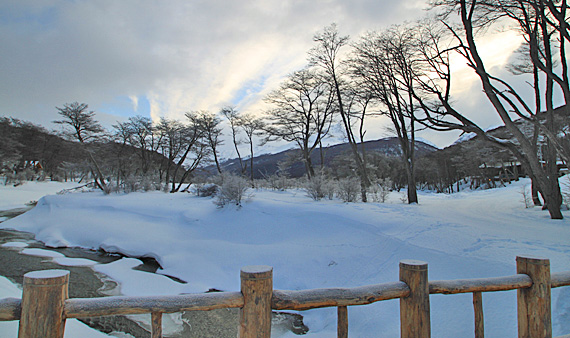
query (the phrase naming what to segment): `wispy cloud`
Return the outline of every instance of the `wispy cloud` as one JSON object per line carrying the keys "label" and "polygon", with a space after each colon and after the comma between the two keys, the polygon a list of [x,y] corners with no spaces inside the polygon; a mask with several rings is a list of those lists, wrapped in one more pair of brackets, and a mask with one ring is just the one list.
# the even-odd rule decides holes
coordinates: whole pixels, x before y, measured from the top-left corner
{"label": "wispy cloud", "polygon": [[[186,111],[197,110],[217,111],[224,106],[232,105],[243,111],[258,113],[264,109],[263,97],[280,83],[285,76],[306,64],[306,52],[312,45],[312,36],[326,25],[336,21],[341,32],[355,39],[367,30],[379,29],[424,15],[425,0],[394,1],[390,0],[318,0],[312,1],[290,0],[250,0],[246,1],[210,0],[206,1],[106,0],[75,1],[63,0],[7,0],[0,4],[0,113],[47,124],[56,117],[55,106],[74,101],[89,102],[90,108],[102,113],[127,115],[147,114],[155,120],[163,116],[182,119]],[[501,68],[509,52],[502,51],[491,56]],[[472,77],[466,71],[461,88],[474,88]],[[143,97],[145,109],[141,108]]]}

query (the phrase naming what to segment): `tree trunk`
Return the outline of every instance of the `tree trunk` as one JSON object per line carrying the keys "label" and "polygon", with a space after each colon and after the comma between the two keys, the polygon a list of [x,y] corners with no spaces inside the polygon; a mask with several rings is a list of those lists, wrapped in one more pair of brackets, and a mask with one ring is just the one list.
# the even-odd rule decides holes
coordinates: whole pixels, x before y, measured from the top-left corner
{"label": "tree trunk", "polygon": [[217,170],[220,175],[222,172],[218,158],[216,150],[214,150],[213,153],[214,154],[214,158]]}
{"label": "tree trunk", "polygon": [[254,176],[253,161],[254,151],[253,146],[253,142],[254,141],[250,140],[250,172],[252,184],[253,186]]}
{"label": "tree trunk", "polygon": [[415,175],[410,171],[412,170],[408,170],[408,194],[407,192],[408,198],[408,202],[409,204],[418,203],[417,189],[416,186]]}
{"label": "tree trunk", "polygon": [[[539,186],[545,200],[545,204],[549,206],[548,210],[552,219],[562,219],[563,216],[560,210],[560,201],[556,190],[555,185],[552,177],[548,177],[541,164],[535,151],[533,151],[535,148],[527,138],[511,119],[509,114],[503,105],[491,83],[490,77],[478,52],[476,47],[472,23],[469,15],[466,3],[462,0],[461,7],[461,17],[463,25],[465,29],[466,37],[469,48],[469,52],[472,59],[473,66],[482,83],[484,92],[489,100],[504,123],[505,127],[519,142],[520,152],[527,162],[531,173],[536,178],[536,182]],[[547,108],[547,113],[551,114],[552,110]],[[558,185],[556,176],[556,186]]]}
{"label": "tree trunk", "polygon": [[535,207],[536,206],[542,206],[542,202],[540,200],[539,195],[539,191],[535,182],[535,180],[532,176],[531,179],[531,189],[532,199]]}
{"label": "tree trunk", "polygon": [[306,172],[307,170],[307,175],[309,180],[315,177],[315,172],[310,157],[307,157],[304,162],[305,162]]}

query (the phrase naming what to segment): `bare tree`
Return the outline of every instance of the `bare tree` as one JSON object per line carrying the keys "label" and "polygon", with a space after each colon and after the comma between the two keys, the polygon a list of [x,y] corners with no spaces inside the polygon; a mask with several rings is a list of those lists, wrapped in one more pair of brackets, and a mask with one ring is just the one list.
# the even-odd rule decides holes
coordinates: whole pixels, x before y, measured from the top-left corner
{"label": "bare tree", "polygon": [[104,129],[94,118],[94,111],[88,111],[88,105],[84,103],[73,102],[64,104],[63,107],[56,107],[58,114],[62,116],[62,120],[53,121],[53,123],[60,124],[68,127],[71,131],[71,135],[84,146],[84,150],[88,155],[91,165],[91,171],[93,175],[96,186],[102,190],[106,191],[107,184],[103,175],[100,167],[91,150],[87,145],[90,141],[94,140],[101,136]]}
{"label": "bare tree", "polygon": [[187,113],[186,116],[189,121],[185,124],[175,120],[170,120],[163,118],[158,124],[157,129],[162,136],[162,140],[161,145],[162,153],[168,160],[166,169],[165,182],[171,185],[170,193],[178,192],[188,177],[198,166],[206,155],[205,144],[203,141],[204,133],[202,126],[201,115],[194,113]]}
{"label": "bare tree", "polygon": [[408,203],[418,203],[416,186],[415,151],[416,125],[416,116],[421,109],[414,96],[414,77],[416,73],[417,53],[415,53],[415,40],[413,31],[402,27],[393,27],[382,32],[371,32],[361,38],[359,42],[354,45],[354,55],[351,61],[353,75],[358,78],[361,84],[373,99],[379,103],[384,115],[388,116],[392,122],[393,128],[398,138],[402,151],[402,161],[406,170],[408,185]]}
{"label": "bare tree", "polygon": [[280,139],[296,143],[301,152],[308,178],[314,177],[315,173],[311,158],[311,153],[320,143],[323,138],[327,136],[332,122],[334,109],[334,93],[327,81],[313,69],[308,68],[290,74],[281,86],[267,96],[266,101],[274,107],[266,113],[265,130],[267,136],[266,140]]}
{"label": "bare tree", "polygon": [[162,134],[156,132],[156,129],[151,119],[147,117],[138,116],[128,118],[128,121],[118,124],[115,128],[127,134],[126,140],[128,144],[137,149],[138,157],[139,155],[141,175],[144,176],[148,173],[152,165],[152,160],[156,151],[160,148]]}
{"label": "bare tree", "polygon": [[[558,145],[552,127],[554,119],[553,97],[554,83],[558,85],[568,103],[568,93],[567,70],[563,43],[557,47],[552,42],[553,33],[558,31],[563,40],[567,40],[567,24],[560,14],[566,12],[566,4],[542,0],[491,1],[441,0],[432,3],[448,11],[442,20],[455,40],[454,50],[461,54],[480,79],[483,91],[512,137],[511,139],[498,139],[487,134],[475,123],[459,112],[455,110],[450,100],[450,83],[451,75],[448,58],[445,51],[436,46],[437,38],[429,33],[425,49],[426,62],[431,68],[433,77],[423,80],[424,89],[436,95],[440,105],[422,104],[429,122],[437,128],[458,129],[476,133],[480,137],[512,151],[535,180],[548,208],[551,218],[556,219],[563,218],[560,208],[562,202],[556,165],[556,152],[564,157],[564,153]],[[518,24],[519,31],[530,47],[529,59],[546,77],[543,103],[546,108],[543,113],[539,113],[541,105],[535,94],[535,102],[526,100],[506,81],[495,76],[489,72],[478,50],[476,34],[479,29],[490,27],[499,17]],[[542,159],[537,155],[534,135],[528,135],[523,128],[522,120],[535,126],[548,140],[546,156]],[[562,52],[562,77],[554,73],[554,55],[561,55]],[[452,13],[459,13],[460,29],[454,27],[446,21]],[[547,161],[545,167],[541,160]]]}
{"label": "bare tree", "polygon": [[[348,44],[349,37],[340,35],[335,24],[332,24],[314,36],[314,40],[317,44],[309,52],[309,59],[311,63],[322,68],[327,76],[325,76],[334,91],[338,109],[347,139],[356,165],[361,187],[361,197],[363,202],[367,202],[367,190],[370,185],[370,181],[365,164],[364,153],[358,151],[358,143],[353,130],[353,126],[351,122],[351,111],[345,101],[352,101],[356,97],[349,94],[355,94],[355,92],[349,88],[348,84],[343,78],[343,71],[339,69],[339,53],[342,47]],[[362,120],[360,126],[361,136],[363,136],[362,128],[365,114],[361,114]],[[360,146],[364,147],[362,141]],[[365,112],[365,105],[362,112]]]}
{"label": "bare tree", "polygon": [[250,114],[242,114],[237,121],[237,125],[242,128],[245,133],[247,137],[247,141],[249,145],[250,149],[250,178],[253,183],[254,177],[254,142],[253,140],[254,136],[261,136],[265,126],[261,118],[257,118]]}
{"label": "bare tree", "polygon": [[247,165],[244,165],[239,149],[240,141],[238,138],[239,129],[238,128],[240,122],[240,118],[237,110],[233,107],[224,107],[221,111],[222,115],[224,115],[230,124],[230,128],[232,133],[232,139],[236,153],[238,157],[240,167],[240,171],[243,176],[247,168]]}
{"label": "bare tree", "polygon": [[[221,119],[211,112],[205,111],[196,112],[190,114],[194,116],[193,119],[199,124],[202,131],[205,142],[210,149],[215,162],[218,173],[222,173],[221,167],[219,162],[218,153],[218,147],[224,143],[220,138],[222,134],[222,130],[220,127]],[[187,117],[191,117],[187,113]]]}

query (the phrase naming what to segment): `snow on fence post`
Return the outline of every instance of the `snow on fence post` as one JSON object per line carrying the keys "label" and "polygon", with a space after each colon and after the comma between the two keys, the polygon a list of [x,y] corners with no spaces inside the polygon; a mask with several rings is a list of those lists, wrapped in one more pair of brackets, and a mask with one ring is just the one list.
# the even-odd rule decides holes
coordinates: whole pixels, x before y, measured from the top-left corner
{"label": "snow on fence post", "polygon": [[68,297],[69,271],[63,270],[42,270],[24,274],[22,302],[22,311],[19,325],[18,338],[34,338],[38,337],[47,338],[60,338],[64,337],[65,323],[64,307],[65,301]]}
{"label": "snow on fence post", "polygon": [[429,295],[428,272],[428,266],[426,262],[411,260],[404,260],[400,262],[400,281],[406,283],[410,289],[409,296],[400,298],[400,320],[401,338],[430,338],[431,333],[430,326],[430,312]]}
{"label": "snow on fence post", "polygon": [[518,329],[519,333],[519,338],[552,338],[551,309],[551,287],[550,264],[549,259],[524,257],[517,257],[517,274],[527,274],[531,279],[533,283],[531,287],[517,290]]}
{"label": "snow on fence post", "polygon": [[271,320],[272,304],[273,284],[272,267],[266,266],[247,266],[242,269],[240,274],[241,280],[241,289],[244,299],[244,304],[240,311],[240,315],[239,338],[269,338],[271,333]]}

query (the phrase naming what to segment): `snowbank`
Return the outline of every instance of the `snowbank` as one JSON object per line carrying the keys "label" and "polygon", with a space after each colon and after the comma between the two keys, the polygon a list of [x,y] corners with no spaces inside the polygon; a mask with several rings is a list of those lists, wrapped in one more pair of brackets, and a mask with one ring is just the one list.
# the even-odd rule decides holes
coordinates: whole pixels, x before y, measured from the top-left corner
{"label": "snowbank", "polygon": [[43,182],[25,182],[22,184],[15,187],[11,184],[5,185],[0,183],[0,210],[7,210],[17,208],[25,207],[27,202],[36,201],[47,194],[54,194],[62,190],[76,187],[80,185],[76,182],[58,182],[47,181]]}
{"label": "snowbank", "polygon": [[[258,191],[242,208],[228,207],[219,210],[209,198],[199,198],[188,194],[138,193],[105,196],[99,192],[48,196],[41,199],[32,211],[4,223],[0,226],[36,233],[38,239],[52,246],[78,246],[116,251],[130,255],[155,257],[164,268],[161,272],[189,282],[182,285],[162,276],[139,272],[136,278],[128,270],[137,264],[134,260],[123,260],[94,267],[121,282],[122,293],[128,295],[149,295],[203,292],[211,288],[232,291],[239,290],[239,269],[247,265],[269,265],[274,267],[274,288],[292,290],[329,287],[350,287],[398,280],[398,262],[404,258],[428,261],[430,280],[500,276],[514,274],[516,255],[541,256],[551,258],[552,272],[570,270],[570,221],[550,221],[548,213],[537,208],[525,210],[520,191],[524,180],[504,188],[453,194],[420,194],[420,205],[403,205],[395,192],[387,204],[363,203],[344,204],[337,200],[314,202],[301,191],[278,192]],[[432,300],[432,332],[435,337],[472,336],[473,322],[471,295],[433,295]],[[399,335],[399,313],[397,300],[349,309],[351,335],[359,337],[395,337]],[[490,337],[516,337],[516,291],[484,294],[485,328]],[[303,312],[310,337],[333,336],[336,329],[336,309],[319,309]],[[570,332],[570,326],[563,321],[570,316],[570,291],[566,288],[553,291],[553,319],[555,335]]]}

